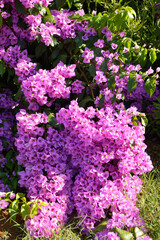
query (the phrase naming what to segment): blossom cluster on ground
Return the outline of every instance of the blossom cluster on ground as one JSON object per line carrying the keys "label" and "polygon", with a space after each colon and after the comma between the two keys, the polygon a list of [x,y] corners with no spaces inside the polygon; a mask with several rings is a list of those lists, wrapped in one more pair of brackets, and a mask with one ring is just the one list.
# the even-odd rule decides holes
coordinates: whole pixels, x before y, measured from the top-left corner
{"label": "blossom cluster on ground", "polygon": [[[17,153],[16,158],[18,165],[22,166],[23,170],[18,172],[19,178],[19,186],[26,189],[26,193],[29,200],[37,199],[46,203],[33,218],[29,218],[24,224],[32,238],[39,238],[43,236],[51,238],[54,232],[58,232],[59,227],[67,222],[72,213],[76,211],[76,216],[81,220],[79,224],[85,234],[94,229],[103,219],[107,219],[106,229],[97,234],[98,239],[121,239],[113,230],[117,228],[129,230],[134,227],[140,227],[145,233],[145,224],[136,206],[137,194],[141,191],[142,181],[138,176],[152,170],[153,166],[150,158],[146,151],[143,121],[146,115],[140,111],[144,110],[143,100],[147,101],[147,108],[151,109],[150,104],[159,95],[158,82],[160,67],[154,71],[151,67],[144,72],[139,64],[126,63],[119,57],[117,39],[125,38],[125,33],[112,33],[106,25],[99,36],[94,28],[89,28],[88,21],[77,22],[69,18],[74,14],[84,15],[84,11],[48,10],[52,1],[20,1],[26,13],[21,13],[13,0],[1,0],[0,6],[3,23],[0,29],[0,63],[5,63],[5,68],[13,70],[16,77],[14,83],[25,99],[25,103],[15,99],[9,89],[3,88],[0,94],[0,137],[4,138],[0,142],[0,162],[2,171],[7,161],[5,154],[13,147]],[[75,59],[70,49],[66,49],[71,60],[69,64],[59,61],[55,67],[43,70],[28,52],[27,46],[34,41],[39,41],[49,48],[54,48],[54,40],[62,42],[68,39],[75,39],[80,36],[83,44]],[[155,90],[151,97],[145,90],[145,80],[152,77]],[[30,14],[29,10],[33,8],[38,3],[42,10],[37,14]],[[47,11],[50,11],[50,15],[54,21],[42,21]],[[0,181],[0,192],[6,192],[10,189]],[[4,197],[2,193],[0,203],[1,209],[5,208],[4,203]],[[13,123],[17,125],[17,132],[13,135],[12,131]],[[149,236],[145,235],[136,240],[150,240]],[[18,23],[23,19],[25,26],[24,30]],[[19,45],[20,40],[26,42],[25,48]],[[128,50],[125,46],[122,54],[127,54]],[[13,20],[9,26],[9,18]],[[4,147],[4,139],[8,144]]]}

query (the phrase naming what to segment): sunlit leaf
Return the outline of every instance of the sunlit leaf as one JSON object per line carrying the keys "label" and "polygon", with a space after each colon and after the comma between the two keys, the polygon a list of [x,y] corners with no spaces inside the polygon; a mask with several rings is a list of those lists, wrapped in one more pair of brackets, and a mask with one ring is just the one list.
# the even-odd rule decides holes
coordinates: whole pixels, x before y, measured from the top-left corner
{"label": "sunlit leaf", "polygon": [[146,91],[150,96],[151,97],[155,91],[156,87],[156,79],[153,75],[153,77],[147,79],[145,83],[145,89]]}
{"label": "sunlit leaf", "polygon": [[128,90],[130,93],[136,88],[137,84],[136,75],[132,75],[134,76],[130,76],[128,80],[127,85]]}
{"label": "sunlit leaf", "polygon": [[22,217],[24,220],[25,221],[29,218],[30,210],[30,206],[26,203],[22,205],[21,208],[20,212],[22,216]]}
{"label": "sunlit leaf", "polygon": [[157,57],[157,55],[155,49],[151,49],[150,54],[149,52],[149,57],[152,64],[156,61]]}
{"label": "sunlit leaf", "polygon": [[115,229],[119,236],[121,240],[133,240],[134,238],[133,234],[131,233],[116,227]]}
{"label": "sunlit leaf", "polygon": [[146,127],[148,123],[148,120],[146,116],[141,116],[141,122],[144,127]]}

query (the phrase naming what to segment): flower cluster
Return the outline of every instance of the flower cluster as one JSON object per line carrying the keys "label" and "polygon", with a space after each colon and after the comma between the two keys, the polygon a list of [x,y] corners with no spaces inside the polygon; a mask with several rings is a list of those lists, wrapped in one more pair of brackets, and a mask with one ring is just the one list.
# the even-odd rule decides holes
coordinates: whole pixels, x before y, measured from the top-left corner
{"label": "flower cluster", "polygon": [[72,175],[73,177],[72,169],[66,164],[69,160],[69,156],[67,156],[63,147],[63,136],[59,135],[58,132],[51,128],[48,128],[45,139],[44,135],[45,133],[44,127],[39,127],[40,124],[44,126],[47,122],[47,115],[38,113],[31,115],[27,114],[25,110],[21,110],[17,115],[18,125],[17,124],[19,137],[16,140],[16,145],[20,154],[17,157],[18,163],[25,167],[25,171],[19,172],[20,178],[19,183],[21,187],[25,187],[27,190],[27,196],[31,199],[39,199],[46,203],[46,204],[43,208],[39,210],[38,214],[31,219],[26,221],[26,226],[30,233],[36,237],[41,237],[45,234],[46,237],[52,237],[52,232],[58,230],[59,226],[67,221],[67,215],[71,213],[73,208],[71,187],[72,185]]}
{"label": "flower cluster", "polygon": [[18,61],[21,59],[28,61],[32,60],[29,58],[28,58],[27,54],[27,50],[25,50],[21,52],[20,50],[20,46],[16,45],[14,47],[10,46],[6,51],[4,48],[1,48],[0,52],[1,60],[2,58],[5,62],[7,66],[8,65],[11,68],[16,68]]}
{"label": "flower cluster", "polygon": [[[40,1],[38,0],[31,0],[33,1],[27,0],[20,0],[20,1],[25,7],[26,8],[33,8],[35,4],[39,4]],[[41,3],[42,1],[42,6],[48,7],[47,6],[53,1],[51,0],[42,0]]]}
{"label": "flower cluster", "polygon": [[25,96],[27,101],[30,103],[29,108],[30,109],[34,110],[38,110],[40,104],[40,106],[44,105],[51,106],[54,100],[60,98],[66,99],[69,98],[70,94],[70,87],[66,87],[66,81],[64,80],[71,78],[75,76],[75,72],[74,72],[76,65],[72,64],[74,65],[67,66],[61,62],[57,65],[58,66],[50,71],[40,69],[35,75],[31,76],[22,82],[22,83],[21,87]]}
{"label": "flower cluster", "polygon": [[[118,113],[112,106],[102,109],[97,113],[93,107],[85,109],[79,107],[76,101],[72,101],[68,109],[63,108],[58,112],[57,117],[58,122],[64,125],[64,130],[57,131],[49,127],[46,133],[44,125],[47,123],[47,115],[38,113],[31,115],[27,114],[25,110],[21,110],[17,115],[18,138],[16,140],[16,145],[19,152],[17,159],[19,164],[25,167],[25,171],[20,172],[20,178],[19,182],[22,187],[26,187],[27,191],[28,197],[32,199],[39,199],[47,203],[32,220],[27,220],[26,225],[32,235],[39,237],[43,235],[50,236],[52,230],[57,230],[60,223],[65,222],[75,208],[79,216],[82,220],[82,225],[87,233],[89,229],[94,229],[96,223],[107,216],[106,215],[112,212],[112,217],[108,222],[107,227],[108,231],[116,227],[122,228],[124,224],[128,227],[139,226],[143,225],[143,220],[139,216],[139,212],[135,205],[136,203],[136,196],[141,188],[141,180],[136,175],[149,171],[153,168],[150,158],[145,152],[146,145],[143,143],[144,137],[144,129],[140,124],[136,128],[132,123],[132,116],[139,114],[135,108],[131,108],[126,111],[122,110]],[[97,116],[98,121],[91,120]],[[129,175],[134,173],[134,176]],[[45,223],[40,224],[41,221]]]}

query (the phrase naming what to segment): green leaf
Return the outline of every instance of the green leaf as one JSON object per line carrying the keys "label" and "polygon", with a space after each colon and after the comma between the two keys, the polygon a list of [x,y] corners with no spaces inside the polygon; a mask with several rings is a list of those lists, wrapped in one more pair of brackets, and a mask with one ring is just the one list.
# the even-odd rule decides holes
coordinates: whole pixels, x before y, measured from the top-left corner
{"label": "green leaf", "polygon": [[73,15],[69,17],[70,19],[75,20],[79,19],[81,16],[82,15],[77,14],[73,14]]}
{"label": "green leaf", "polygon": [[40,10],[40,6],[37,7],[36,5],[35,7],[28,9],[28,10],[31,16],[32,15],[37,16],[38,15]]}
{"label": "green leaf", "polygon": [[6,70],[5,63],[6,62],[2,61],[0,63],[0,73],[1,77],[3,77],[3,73],[4,74]]}
{"label": "green leaf", "polygon": [[146,116],[141,116],[141,122],[144,127],[146,127],[148,123],[148,120]]}
{"label": "green leaf", "polygon": [[6,173],[4,172],[0,172],[0,178],[2,178],[6,177]]}
{"label": "green leaf", "polygon": [[14,3],[15,1],[15,7],[19,13],[23,14],[27,14],[27,12],[24,6],[19,0],[15,0]]}
{"label": "green leaf", "polygon": [[66,52],[65,54],[61,54],[59,57],[59,60],[63,62],[64,63],[66,63],[68,56]]}
{"label": "green leaf", "polygon": [[6,194],[6,198],[10,198],[9,197],[11,193],[12,192],[7,192]]}
{"label": "green leaf", "polygon": [[56,118],[54,113],[50,113],[48,116],[48,123],[47,121],[48,124],[56,129],[59,129],[61,126],[58,122]]}
{"label": "green leaf", "polygon": [[10,152],[7,152],[6,156],[7,160],[10,160],[13,154],[12,150],[8,151]]}
{"label": "green leaf", "polygon": [[70,10],[71,6],[72,8],[73,1],[74,0],[66,0],[66,1]]}
{"label": "green leaf", "polygon": [[151,49],[150,54],[149,52],[149,57],[152,64],[156,61],[157,57],[155,49]]}
{"label": "green leaf", "polygon": [[142,230],[137,227],[135,227],[134,230],[134,234],[136,239],[140,237],[142,237],[146,236]]}
{"label": "green leaf", "polygon": [[60,53],[60,50],[58,48],[54,48],[52,51],[51,55],[49,57],[50,62],[52,62],[52,60],[56,59]]}
{"label": "green leaf", "polygon": [[27,29],[27,25],[22,18],[19,18],[19,20],[17,24],[17,26],[21,28],[23,30]]}
{"label": "green leaf", "polygon": [[31,208],[30,214],[31,220],[36,214],[37,216],[38,210],[38,204],[36,201]]}
{"label": "green leaf", "polygon": [[81,107],[85,107],[87,103],[92,102],[93,102],[93,99],[89,96],[87,95],[85,98],[80,101],[79,106]]}
{"label": "green leaf", "polygon": [[94,65],[92,63],[89,67],[89,73],[90,73],[92,77],[94,77],[96,73],[96,69]]}
{"label": "green leaf", "polygon": [[21,207],[20,214],[21,212],[22,217],[24,220],[25,221],[29,218],[30,210],[30,206],[27,204],[23,204]]}
{"label": "green leaf", "polygon": [[99,100],[98,108],[101,109],[103,105],[105,98],[104,94],[103,96],[100,97],[100,102]]}
{"label": "green leaf", "polygon": [[115,76],[111,75],[113,76],[110,76],[107,82],[107,85],[109,89],[114,89],[116,85],[115,84]]}
{"label": "green leaf", "polygon": [[49,7],[45,7],[47,14],[47,15],[51,15],[51,13]]}
{"label": "green leaf", "polygon": [[42,22],[45,23],[47,22],[56,23],[56,21],[53,15],[46,15],[48,16],[44,16],[42,19]]}
{"label": "green leaf", "polygon": [[44,7],[42,7],[40,11],[41,16],[44,16],[46,13],[46,8]]}
{"label": "green leaf", "polygon": [[78,14],[75,14],[69,17],[69,18],[73,20],[80,21],[82,21],[87,20],[85,21],[92,19],[93,17],[93,15],[91,14],[86,14],[82,16]]}
{"label": "green leaf", "polygon": [[146,63],[147,56],[148,50],[145,48],[141,48],[143,49],[139,52],[139,56],[138,60],[141,66],[144,67]]}
{"label": "green leaf", "polygon": [[156,79],[154,76],[152,77],[151,78],[146,80],[145,85],[145,89],[146,91],[150,96],[151,97],[155,91],[156,87]]}
{"label": "green leaf", "polygon": [[7,80],[7,84],[12,76],[13,78],[14,72],[15,72],[13,68],[7,68],[8,75]]}
{"label": "green leaf", "polygon": [[14,96],[15,101],[17,101],[21,98],[23,93],[20,87],[17,92]]}
{"label": "green leaf", "polygon": [[125,45],[123,46],[127,48],[130,50],[131,46],[131,39],[126,37],[124,38],[123,38],[121,42]]}
{"label": "green leaf", "polygon": [[18,181],[17,177],[12,177],[11,179],[11,183],[14,189],[16,190],[16,189],[18,185]]}
{"label": "green leaf", "polygon": [[47,206],[49,204],[46,202],[39,202],[39,209],[40,207],[41,206]]}
{"label": "green leaf", "polygon": [[137,117],[135,115],[134,117],[133,115],[132,120],[133,125],[138,126],[138,122],[139,122]]}
{"label": "green leaf", "polygon": [[122,240],[133,240],[134,238],[133,234],[131,233],[116,227],[115,229],[121,239]]}
{"label": "green leaf", "polygon": [[58,42],[56,38],[52,38],[53,42],[52,40],[52,43],[50,43],[50,46],[54,47],[55,46],[59,43]]}
{"label": "green leaf", "polygon": [[108,219],[106,219],[102,220],[102,222],[92,231],[95,233],[100,232],[106,229],[106,226],[108,222]]}
{"label": "green leaf", "polygon": [[25,204],[26,204],[26,197],[21,197],[21,201]]}
{"label": "green leaf", "polygon": [[102,72],[103,71],[105,73],[106,73],[108,69],[107,66],[107,62],[105,61],[103,61],[100,68]]}
{"label": "green leaf", "polygon": [[3,23],[3,19],[0,13],[0,29],[2,27]]}
{"label": "green leaf", "polygon": [[11,204],[11,208],[15,211],[17,211],[19,207],[19,201],[18,200],[14,200]]}
{"label": "green leaf", "polygon": [[126,76],[126,73],[123,73],[123,72],[119,74],[119,78],[124,78],[122,77]]}
{"label": "green leaf", "polygon": [[81,35],[81,33],[79,37],[79,34],[75,39],[75,40],[77,47],[79,47],[83,44],[83,40]]}
{"label": "green leaf", "polygon": [[61,9],[65,3],[67,1],[65,0],[55,0],[56,6],[58,9]]}
{"label": "green leaf", "polygon": [[4,148],[7,148],[9,144],[8,141],[7,142],[5,138],[2,138],[2,143]]}
{"label": "green leaf", "polygon": [[42,56],[45,52],[47,48],[46,47],[44,43],[40,43],[40,45],[39,43],[35,50],[36,59],[37,58],[38,58]]}
{"label": "green leaf", "polygon": [[127,83],[127,87],[130,94],[136,87],[137,85],[136,75],[132,75],[134,76],[130,76]]}
{"label": "green leaf", "polygon": [[16,216],[19,212],[19,201],[18,200],[14,200],[10,205],[9,208],[9,212],[12,219],[16,220]]}
{"label": "green leaf", "polygon": [[6,164],[4,165],[12,171],[15,169],[13,169],[14,167],[14,163],[12,161],[8,160]]}
{"label": "green leaf", "polygon": [[55,114],[54,113],[50,113],[48,116],[48,121],[46,121],[50,124],[52,124],[53,119],[55,118]]}
{"label": "green leaf", "polygon": [[160,17],[157,21],[157,27],[160,28]]}
{"label": "green leaf", "polygon": [[20,198],[25,196],[25,194],[23,193],[17,193],[16,196],[16,200],[18,200]]}

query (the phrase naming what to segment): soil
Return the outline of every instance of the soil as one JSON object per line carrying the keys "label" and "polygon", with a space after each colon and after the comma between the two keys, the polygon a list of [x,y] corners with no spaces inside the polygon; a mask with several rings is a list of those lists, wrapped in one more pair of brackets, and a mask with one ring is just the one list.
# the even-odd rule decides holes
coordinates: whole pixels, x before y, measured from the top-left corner
{"label": "soil", "polygon": [[15,226],[15,223],[10,219],[9,212],[6,210],[2,210],[0,214],[0,240],[21,240],[24,233],[20,228],[21,224],[23,224],[23,221],[20,216],[17,216],[16,221],[18,225],[19,226]]}
{"label": "soil", "polygon": [[160,170],[160,138],[154,137],[149,137],[151,138],[146,138],[145,143],[146,141],[147,148],[146,150],[147,152],[150,156],[152,160],[153,166],[159,170]]}

